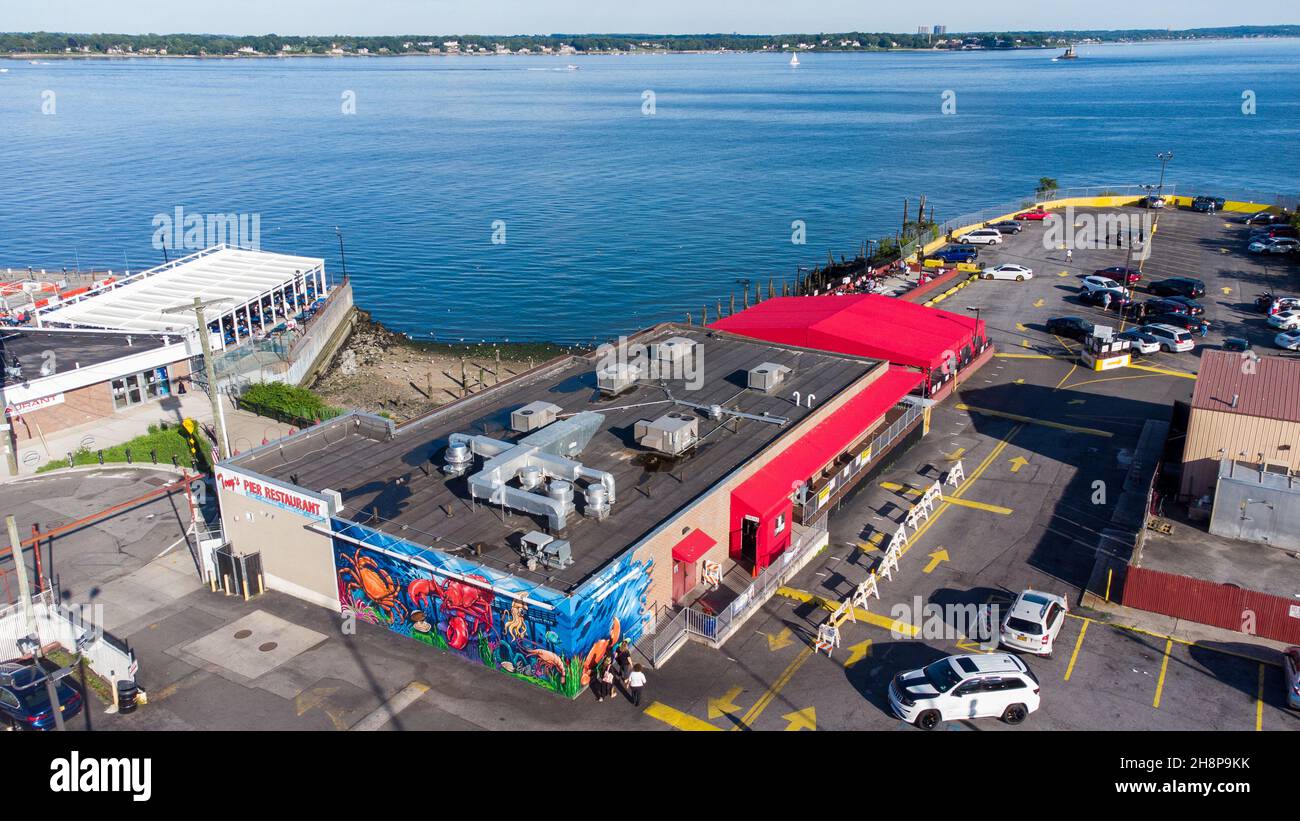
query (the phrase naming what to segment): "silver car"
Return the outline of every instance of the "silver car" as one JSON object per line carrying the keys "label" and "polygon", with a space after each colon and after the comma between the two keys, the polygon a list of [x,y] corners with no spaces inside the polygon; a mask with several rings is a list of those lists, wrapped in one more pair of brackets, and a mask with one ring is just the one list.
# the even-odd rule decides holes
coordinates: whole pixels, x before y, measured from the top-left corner
{"label": "silver car", "polygon": [[1283,665],[1287,690],[1287,706],[1292,709],[1300,709],[1300,647],[1293,646],[1283,652]]}

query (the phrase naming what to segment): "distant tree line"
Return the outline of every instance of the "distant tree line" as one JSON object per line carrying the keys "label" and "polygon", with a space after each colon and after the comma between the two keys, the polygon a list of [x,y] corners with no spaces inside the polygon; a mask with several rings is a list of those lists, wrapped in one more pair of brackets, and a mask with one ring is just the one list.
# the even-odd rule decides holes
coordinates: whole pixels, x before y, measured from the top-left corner
{"label": "distant tree line", "polygon": [[799,50],[844,51],[931,48],[967,48],[1000,49],[1055,47],[1077,42],[1125,42],[1219,38],[1300,36],[1299,25],[1280,25],[1190,29],[1178,31],[1159,29],[1054,31],[954,32],[939,35],[868,32],[763,35],[721,34],[675,35],[629,34],[561,34],[525,36],[458,35],[330,36],[281,36],[273,34],[246,36],[203,34],[152,34],[0,33],[0,54],[161,54],[187,56],[228,56],[244,54],[328,54],[332,53],[409,54],[452,51],[446,44],[455,43],[454,50],[462,52],[496,51],[498,47],[514,52],[526,49],[535,52],[547,49],[557,52],[566,46],[583,53],[642,51],[772,51]]}

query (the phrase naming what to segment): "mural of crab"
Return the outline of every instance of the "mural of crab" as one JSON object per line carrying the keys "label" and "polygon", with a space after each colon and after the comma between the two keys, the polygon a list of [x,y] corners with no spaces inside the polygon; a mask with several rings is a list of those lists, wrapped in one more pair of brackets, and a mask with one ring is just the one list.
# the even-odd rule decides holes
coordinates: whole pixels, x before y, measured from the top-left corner
{"label": "mural of crab", "polygon": [[[424,607],[431,598],[440,599],[439,624],[443,628],[448,647],[457,650],[465,648],[470,638],[481,633],[490,637],[493,626],[493,616],[491,608],[494,596],[492,590],[455,579],[448,579],[441,587],[435,579],[420,579],[410,583],[406,593],[417,606]],[[466,578],[489,584],[486,578],[475,574]]]}
{"label": "mural of crab", "polygon": [[340,552],[340,558],[345,564],[338,572],[341,586],[349,599],[355,600],[358,596],[367,600],[391,622],[405,619],[409,611],[401,599],[401,589],[387,572],[378,566],[374,558],[362,555],[359,548],[352,557]]}

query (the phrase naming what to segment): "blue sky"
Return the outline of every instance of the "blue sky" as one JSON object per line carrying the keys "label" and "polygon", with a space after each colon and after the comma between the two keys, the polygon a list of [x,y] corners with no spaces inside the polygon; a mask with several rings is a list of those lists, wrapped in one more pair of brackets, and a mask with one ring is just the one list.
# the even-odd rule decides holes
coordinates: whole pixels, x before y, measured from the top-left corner
{"label": "blue sky", "polygon": [[918,25],[946,24],[950,30],[1140,28],[1179,28],[1300,22],[1300,6],[1279,2],[1231,4],[1218,0],[1081,0],[1077,3],[1040,0],[974,3],[967,0],[932,0],[924,4],[899,4],[868,0],[363,0],[217,0],[213,2],[178,0],[0,0],[0,29],[122,33],[335,34],[473,33],[480,34],[591,33],[599,32],[684,33],[722,32],[778,33],[862,30],[914,32]]}

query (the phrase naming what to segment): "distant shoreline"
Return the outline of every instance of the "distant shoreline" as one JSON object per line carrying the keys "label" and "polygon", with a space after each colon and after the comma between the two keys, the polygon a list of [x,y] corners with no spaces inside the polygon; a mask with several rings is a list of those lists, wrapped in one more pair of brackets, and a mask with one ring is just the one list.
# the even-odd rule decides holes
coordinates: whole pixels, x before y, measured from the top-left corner
{"label": "distant shoreline", "polygon": [[[286,52],[247,54],[156,54],[132,52],[116,53],[20,52],[0,54],[0,58],[11,60],[127,60],[136,59],[251,60],[315,58],[334,59],[348,58],[375,59],[410,57],[472,58],[513,57],[567,58],[586,57],[633,57],[679,55],[770,55],[811,54],[976,53],[1062,50],[1065,46],[1060,44],[1036,44],[1023,46],[958,48],[908,47],[883,48],[871,46],[855,48],[828,46],[805,49],[642,49],[634,51],[616,50],[592,50],[568,53],[467,52],[410,51],[386,53],[316,53]],[[1284,34],[1264,35],[1143,38],[1127,40],[1123,39],[1073,43],[1076,50],[1110,46],[1229,42],[1253,40],[1300,40],[1300,35]]]}

